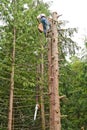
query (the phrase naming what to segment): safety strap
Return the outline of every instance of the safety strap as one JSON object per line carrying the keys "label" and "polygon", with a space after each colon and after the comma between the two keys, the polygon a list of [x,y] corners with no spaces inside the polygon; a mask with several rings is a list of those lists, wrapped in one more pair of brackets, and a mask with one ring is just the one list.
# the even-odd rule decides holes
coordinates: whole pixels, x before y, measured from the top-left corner
{"label": "safety strap", "polygon": [[36,104],[35,108],[34,119],[35,122],[37,114],[38,108],[38,104]]}

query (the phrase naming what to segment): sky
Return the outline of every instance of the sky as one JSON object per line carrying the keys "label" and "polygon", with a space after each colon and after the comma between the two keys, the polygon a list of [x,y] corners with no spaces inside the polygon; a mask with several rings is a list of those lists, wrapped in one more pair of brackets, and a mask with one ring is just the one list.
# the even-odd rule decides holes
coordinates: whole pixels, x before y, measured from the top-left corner
{"label": "sky", "polygon": [[61,19],[64,20],[69,21],[69,24],[68,22],[67,26],[73,28],[78,28],[78,33],[77,35],[76,33],[74,38],[77,43],[82,47],[84,47],[84,40],[86,35],[87,37],[87,0],[42,0],[45,2],[49,2],[53,1],[50,7],[51,12],[52,12],[56,11],[59,15],[63,14],[62,15],[59,19],[60,21]]}
{"label": "sky", "polygon": [[[53,0],[53,4],[52,2],[50,9],[52,12],[56,11],[59,15],[63,14],[62,15],[60,19],[69,21],[68,26],[72,28],[74,27],[78,28],[78,34],[75,35],[75,39],[79,44],[81,47],[85,47],[83,46],[84,42],[85,36],[87,36],[87,0]],[[48,1],[50,2],[51,0],[44,0],[44,2],[48,2]]]}

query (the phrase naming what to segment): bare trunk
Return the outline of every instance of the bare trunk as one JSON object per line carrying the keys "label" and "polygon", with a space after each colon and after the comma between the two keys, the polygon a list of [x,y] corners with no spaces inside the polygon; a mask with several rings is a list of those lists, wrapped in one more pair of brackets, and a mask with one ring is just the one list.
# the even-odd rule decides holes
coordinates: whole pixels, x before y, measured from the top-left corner
{"label": "bare trunk", "polygon": [[53,98],[52,91],[53,93],[52,88],[52,57],[51,59],[52,55],[52,42],[51,38],[48,38],[48,68],[49,66],[48,71],[49,85],[48,83],[49,89],[50,103],[50,130],[54,130],[54,124],[53,119],[54,121],[53,108],[54,108],[53,103]]}
{"label": "bare trunk", "polygon": [[[43,87],[44,81],[44,63],[43,52],[42,53],[41,56],[41,80],[40,93],[41,107],[41,111],[42,125],[42,130],[45,130],[45,117],[44,104],[44,100],[43,93],[43,89],[44,85]],[[43,51],[43,47],[42,45],[42,52]]]}
{"label": "bare trunk", "polygon": [[12,59],[12,67],[11,78],[10,83],[11,81],[10,89],[10,93],[9,106],[8,119],[8,130],[12,130],[12,117],[13,103],[13,99],[14,85],[14,71],[15,57],[15,41],[16,37],[15,39],[16,31],[16,30],[14,27],[14,33],[13,46]]}
{"label": "bare trunk", "polygon": [[50,130],[61,130],[60,114],[60,106],[59,91],[59,80],[58,75],[59,77],[59,72],[58,57],[58,48],[57,46],[58,42],[58,38],[57,23],[57,13],[54,12],[52,16],[53,17],[52,20],[52,28],[51,26],[52,33],[51,42],[49,44],[48,58],[49,64],[49,86],[50,102]]}

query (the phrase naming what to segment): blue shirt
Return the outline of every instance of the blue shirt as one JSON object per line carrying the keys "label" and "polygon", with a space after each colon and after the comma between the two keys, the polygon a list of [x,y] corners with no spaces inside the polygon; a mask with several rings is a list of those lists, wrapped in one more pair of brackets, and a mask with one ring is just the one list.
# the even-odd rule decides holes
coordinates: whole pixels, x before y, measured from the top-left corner
{"label": "blue shirt", "polygon": [[42,25],[43,23],[44,34],[46,34],[47,30],[48,30],[50,25],[48,21],[45,17],[42,17],[41,20]]}

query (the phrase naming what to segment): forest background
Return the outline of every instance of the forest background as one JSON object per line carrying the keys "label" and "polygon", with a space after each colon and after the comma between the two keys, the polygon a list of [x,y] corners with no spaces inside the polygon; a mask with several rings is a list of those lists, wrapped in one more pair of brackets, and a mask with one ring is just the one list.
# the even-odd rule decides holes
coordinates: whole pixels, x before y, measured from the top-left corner
{"label": "forest background", "polygon": [[[47,47],[47,43],[46,39],[43,34],[40,34],[37,29],[38,23],[36,18],[38,14],[44,12],[48,17],[52,12],[49,11],[49,5],[45,3],[41,0],[1,0],[0,3],[0,18],[4,25],[0,25],[0,130],[7,130],[8,120],[9,93],[10,89],[11,79],[11,74],[13,62],[13,57],[14,39],[15,37],[15,43],[14,76],[14,84],[13,117],[13,122],[12,129],[17,130],[38,130],[36,129],[42,130],[42,124],[41,120],[42,118],[41,113],[41,109],[39,110],[37,115],[37,119],[34,121],[33,117],[34,117],[35,106],[37,102],[42,103],[42,94],[43,94],[45,113],[45,130],[49,130],[49,107],[48,84],[48,64],[47,51],[48,51]],[[59,65],[59,69],[60,73],[59,80],[59,87],[60,95],[66,95],[66,98],[61,100],[60,104],[61,106],[61,113],[65,116],[61,120],[62,126],[62,130],[79,130],[83,128],[87,130],[87,52],[87,41],[85,36],[84,44],[85,46],[81,53],[80,59],[76,54],[77,51],[79,51],[79,47],[77,43],[73,40],[73,36],[78,33],[76,28],[64,28],[67,23],[66,21],[59,21],[58,28],[58,40],[59,60],[60,58]],[[44,69],[43,76],[42,78],[41,67],[42,63],[44,64]],[[67,61],[67,56],[69,57],[70,61]],[[15,33],[13,32],[15,28]],[[41,90],[41,85],[43,87]],[[43,93],[41,93],[42,91],[43,89]],[[43,53],[43,58],[42,56]]]}

